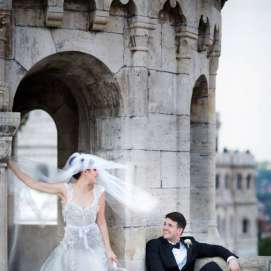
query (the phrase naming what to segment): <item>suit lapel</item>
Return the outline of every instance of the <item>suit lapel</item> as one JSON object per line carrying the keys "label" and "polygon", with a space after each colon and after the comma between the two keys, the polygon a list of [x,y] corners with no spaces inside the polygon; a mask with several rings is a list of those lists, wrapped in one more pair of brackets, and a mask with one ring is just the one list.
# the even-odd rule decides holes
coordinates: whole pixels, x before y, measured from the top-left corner
{"label": "suit lapel", "polygon": [[192,259],[192,246],[188,246],[184,243],[184,239],[181,239],[182,244],[186,247],[187,251],[187,259],[186,263],[181,270],[185,270],[190,263]]}
{"label": "suit lapel", "polygon": [[178,268],[178,266],[174,256],[172,250],[169,245],[168,241],[165,239],[163,239],[162,242],[164,254],[165,256],[168,261],[168,263],[170,266]]}

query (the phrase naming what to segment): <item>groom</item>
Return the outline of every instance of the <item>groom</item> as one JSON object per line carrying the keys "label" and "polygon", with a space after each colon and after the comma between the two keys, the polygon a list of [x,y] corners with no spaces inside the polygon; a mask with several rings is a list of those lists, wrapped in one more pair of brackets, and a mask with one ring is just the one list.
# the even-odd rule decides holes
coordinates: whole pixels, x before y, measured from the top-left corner
{"label": "groom", "polygon": [[[237,258],[238,257],[225,248],[221,246],[197,242],[193,237],[181,237],[186,225],[186,219],[180,212],[173,212],[166,215],[162,229],[163,236],[157,239],[150,240],[147,244],[146,249],[146,263],[148,271],[193,271],[196,259],[207,257],[222,257],[227,263],[230,271],[240,271],[240,267]],[[216,263],[211,261],[202,267],[199,271],[221,271],[221,268]]]}

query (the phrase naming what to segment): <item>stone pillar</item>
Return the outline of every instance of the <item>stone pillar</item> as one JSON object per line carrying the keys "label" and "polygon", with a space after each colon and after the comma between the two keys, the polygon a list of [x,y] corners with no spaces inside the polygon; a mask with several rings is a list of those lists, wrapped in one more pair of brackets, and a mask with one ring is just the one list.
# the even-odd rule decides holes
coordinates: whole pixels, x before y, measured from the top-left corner
{"label": "stone pillar", "polygon": [[[141,173],[145,170],[152,171],[151,166],[157,161],[159,166],[160,154],[157,158],[155,153],[147,147],[143,148],[142,146],[147,139],[142,128],[135,129],[135,125],[144,125],[151,122],[148,115],[148,69],[149,47],[149,38],[154,25],[145,17],[133,17],[129,22],[127,32],[127,46],[126,50],[127,54],[127,60],[131,65],[123,67],[117,75],[122,90],[124,94],[124,98],[120,116],[112,118],[107,121],[110,125],[109,129],[116,124],[115,130],[111,134],[121,133],[119,137],[123,140],[118,151],[118,143],[113,143],[113,152],[115,155],[114,160],[118,154],[120,159],[130,163],[134,166],[131,170],[131,179],[137,185],[141,185],[148,190],[151,185],[147,175]],[[118,218],[116,222],[112,225],[111,237],[113,246],[122,263],[129,270],[144,270],[145,262],[145,253],[144,248],[146,243],[147,227],[147,218],[138,216],[128,210],[123,210],[122,221]],[[104,119],[102,126],[107,125]],[[142,141],[137,138],[142,135]],[[143,170],[141,167],[142,163],[145,167]],[[106,133],[110,134],[108,129]]]}
{"label": "stone pillar", "polygon": [[0,112],[0,162],[0,179],[0,218],[1,216],[0,223],[0,271],[8,271],[8,238],[7,234],[8,228],[8,213],[7,206],[8,194],[8,190],[6,172],[5,168],[6,168],[5,160],[11,153],[11,148],[12,138],[15,133],[20,121],[20,113],[4,112]]}
{"label": "stone pillar", "polygon": [[11,37],[11,12],[10,10],[0,9],[0,110],[5,111],[7,111],[9,107],[9,94],[8,87],[5,81],[6,77],[5,70],[5,58],[10,54],[11,48],[10,44],[11,40],[10,35]]}
{"label": "stone pillar", "polygon": [[8,230],[8,212],[7,208],[8,190],[6,172],[6,165],[5,160],[11,153],[11,147],[12,139],[20,122],[20,113],[4,112],[2,111],[8,111],[10,106],[9,99],[9,90],[6,81],[5,60],[11,53],[11,36],[12,20],[11,15],[12,1],[0,1],[0,162],[0,226],[0,271],[8,271],[8,238],[7,234]]}
{"label": "stone pillar", "polygon": [[208,111],[208,135],[209,151],[208,149],[209,157],[209,212],[208,235],[208,241],[211,242],[222,243],[222,240],[219,235],[217,227],[216,214],[216,192],[215,183],[216,161],[216,114],[215,99],[216,83],[216,79],[219,61],[220,53],[221,46],[220,45],[219,40],[214,40],[214,44],[209,53],[209,80]]}
{"label": "stone pillar", "polygon": [[[177,105],[177,114],[182,115],[187,119],[190,113],[190,107],[185,105],[184,102],[188,105],[191,98],[189,95],[191,92],[192,86],[191,86],[192,60],[193,47],[195,47],[197,42],[197,34],[192,31],[188,30],[186,26],[182,26],[176,29],[176,45],[177,73],[177,93],[176,97]],[[191,224],[190,209],[190,183],[189,178],[186,180],[180,180],[187,182],[182,185],[186,191],[187,197],[187,203],[185,203],[186,209],[182,211],[187,219],[187,224],[185,234],[190,235],[192,234]],[[186,151],[189,152],[190,150],[190,138],[189,133],[186,133],[186,143],[187,141]],[[188,123],[187,129],[189,129],[190,124]],[[187,122],[190,122],[189,117]],[[190,161],[187,162],[190,164]],[[190,159],[190,155],[188,158]],[[190,175],[190,168],[189,173]]]}
{"label": "stone pillar", "polygon": [[151,23],[149,18],[141,17],[143,18],[135,17],[130,21],[129,27],[130,31],[130,49],[132,52],[132,58],[133,66],[141,66],[146,67],[148,66],[149,46],[150,31],[155,29],[155,25]]}

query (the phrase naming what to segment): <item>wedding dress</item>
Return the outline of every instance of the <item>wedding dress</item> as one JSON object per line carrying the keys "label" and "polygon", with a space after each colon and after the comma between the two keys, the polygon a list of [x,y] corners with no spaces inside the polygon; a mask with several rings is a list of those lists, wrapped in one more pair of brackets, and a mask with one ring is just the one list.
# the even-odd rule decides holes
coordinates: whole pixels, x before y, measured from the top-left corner
{"label": "wedding dress", "polygon": [[95,184],[93,191],[93,201],[88,206],[83,207],[73,201],[74,191],[72,184],[64,184],[67,192],[67,201],[62,203],[62,210],[65,223],[65,232],[63,240],[60,243],[52,252],[43,264],[40,271],[109,271],[109,266],[105,251],[104,245],[100,231],[96,222],[99,204],[99,199],[104,190],[102,186]]}

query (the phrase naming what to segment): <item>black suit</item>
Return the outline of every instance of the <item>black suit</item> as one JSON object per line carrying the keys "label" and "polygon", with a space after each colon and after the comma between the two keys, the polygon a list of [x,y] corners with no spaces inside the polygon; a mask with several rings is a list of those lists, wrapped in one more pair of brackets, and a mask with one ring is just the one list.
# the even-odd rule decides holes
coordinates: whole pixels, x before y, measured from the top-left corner
{"label": "black suit", "polygon": [[[171,248],[168,241],[162,237],[151,240],[147,243],[146,250],[146,263],[148,271],[179,271],[179,269],[174,256]],[[187,261],[185,265],[182,269],[182,271],[193,271],[196,259],[207,257],[222,257],[225,261],[231,256],[238,257],[225,248],[221,246],[197,242],[193,237],[182,237],[181,242],[186,246],[187,250]],[[188,247],[183,240],[190,239],[192,244]],[[210,271],[215,269],[209,268]]]}

